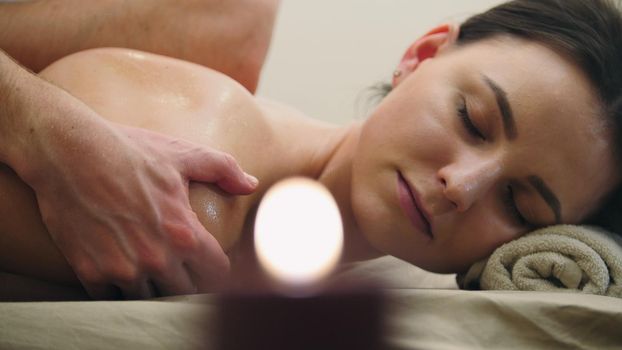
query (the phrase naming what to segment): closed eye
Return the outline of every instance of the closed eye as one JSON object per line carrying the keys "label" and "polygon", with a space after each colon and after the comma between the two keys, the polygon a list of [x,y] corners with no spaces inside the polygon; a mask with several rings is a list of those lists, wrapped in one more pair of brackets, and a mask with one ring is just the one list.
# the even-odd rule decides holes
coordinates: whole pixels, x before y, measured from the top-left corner
{"label": "closed eye", "polygon": [[528,226],[529,222],[524,218],[518,209],[514,196],[513,189],[509,184],[502,195],[503,204],[506,210],[514,222],[521,226]]}
{"label": "closed eye", "polygon": [[486,140],[486,138],[473,122],[469,114],[468,108],[466,102],[466,100],[462,97],[458,105],[457,110],[457,114],[463,125],[469,134],[470,135],[475,138],[484,141]]}

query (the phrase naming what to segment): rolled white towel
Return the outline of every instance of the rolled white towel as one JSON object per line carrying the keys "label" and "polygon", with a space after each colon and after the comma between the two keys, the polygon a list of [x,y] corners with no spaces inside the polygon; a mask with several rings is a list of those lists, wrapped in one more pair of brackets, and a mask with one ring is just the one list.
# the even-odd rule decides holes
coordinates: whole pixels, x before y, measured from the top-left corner
{"label": "rolled white towel", "polygon": [[622,237],[595,227],[567,225],[557,225],[534,231],[497,248],[489,258],[475,264],[464,274],[458,275],[458,282],[461,288],[468,289],[546,291],[556,291],[573,292],[622,297]]}

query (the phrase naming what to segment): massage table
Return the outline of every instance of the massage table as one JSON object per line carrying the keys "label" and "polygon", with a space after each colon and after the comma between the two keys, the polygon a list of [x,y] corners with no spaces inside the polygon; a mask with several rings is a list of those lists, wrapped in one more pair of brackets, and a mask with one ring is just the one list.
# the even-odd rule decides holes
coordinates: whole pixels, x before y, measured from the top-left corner
{"label": "massage table", "polygon": [[[572,293],[508,291],[467,291],[457,289],[454,275],[438,275],[429,273],[393,258],[386,257],[352,266],[345,274],[379,279],[386,297],[384,341],[387,349],[590,349],[622,349],[622,299],[610,297]],[[4,302],[0,302],[0,349],[195,349],[203,347],[212,338],[218,320],[214,318],[218,295],[202,294],[138,301]]]}

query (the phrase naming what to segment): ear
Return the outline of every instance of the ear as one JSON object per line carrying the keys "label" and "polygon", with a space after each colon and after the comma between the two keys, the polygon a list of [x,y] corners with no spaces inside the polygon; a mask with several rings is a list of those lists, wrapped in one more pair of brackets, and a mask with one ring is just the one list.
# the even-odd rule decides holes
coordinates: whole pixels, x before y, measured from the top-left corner
{"label": "ear", "polygon": [[435,28],[420,38],[413,44],[408,49],[405,53],[396,70],[393,79],[393,87],[395,87],[419,66],[420,63],[427,59],[435,57],[440,52],[441,52],[455,43],[458,37],[460,28],[457,24],[445,24]]}

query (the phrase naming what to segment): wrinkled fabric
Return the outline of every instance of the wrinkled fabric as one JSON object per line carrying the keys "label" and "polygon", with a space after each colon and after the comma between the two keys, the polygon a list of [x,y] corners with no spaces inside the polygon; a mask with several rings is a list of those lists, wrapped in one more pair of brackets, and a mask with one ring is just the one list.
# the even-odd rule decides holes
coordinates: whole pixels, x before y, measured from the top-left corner
{"label": "wrinkled fabric", "polygon": [[[622,347],[622,333],[618,330],[622,322],[622,300],[609,297],[571,293],[447,290],[440,289],[385,289],[387,301],[384,337],[387,349],[413,350],[418,349],[598,349],[615,349]],[[209,344],[218,320],[213,317],[217,302],[216,295],[197,295],[145,301],[65,302],[0,302],[0,349],[154,349],[210,349]],[[240,336],[244,336],[244,329],[239,329]]]}
{"label": "wrinkled fabric", "polygon": [[458,276],[459,285],[465,289],[506,290],[572,292],[610,296],[622,298],[622,241],[620,236],[595,227],[567,225],[556,225],[535,231],[497,248],[489,258],[475,264],[464,274]]}

